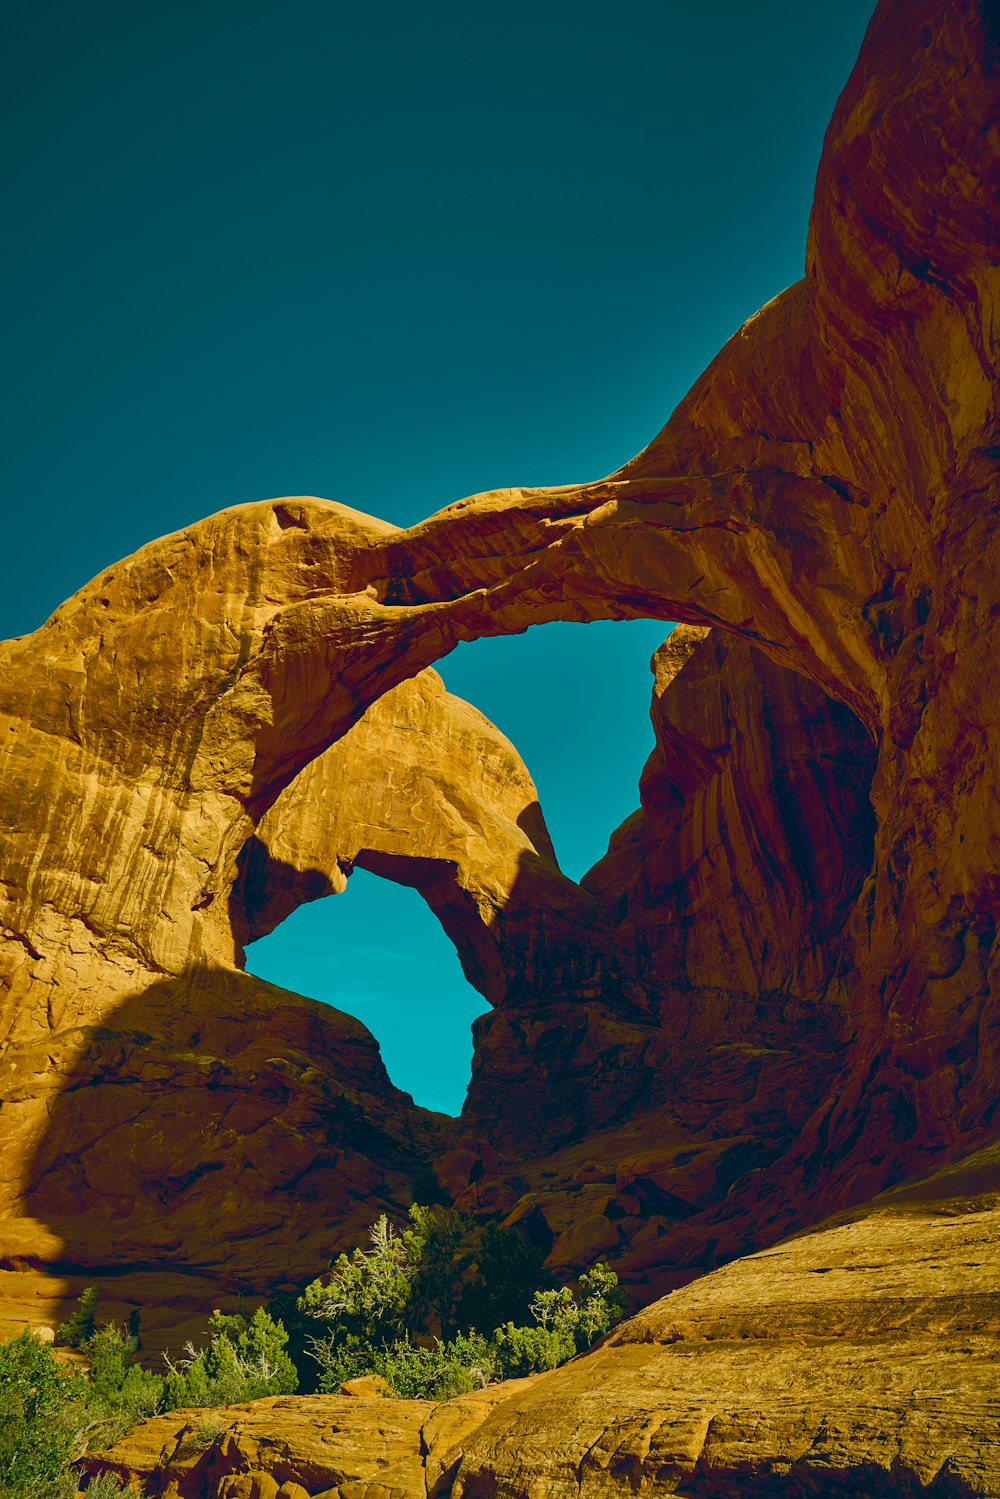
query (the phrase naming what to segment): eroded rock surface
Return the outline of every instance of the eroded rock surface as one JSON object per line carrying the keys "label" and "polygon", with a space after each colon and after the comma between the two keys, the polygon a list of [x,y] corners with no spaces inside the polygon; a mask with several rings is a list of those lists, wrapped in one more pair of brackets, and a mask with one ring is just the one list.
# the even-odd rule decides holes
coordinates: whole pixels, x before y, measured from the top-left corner
{"label": "eroded rock surface", "polygon": [[[987,1143],[997,1129],[1000,709],[993,684],[998,610],[996,304],[997,27],[993,9],[967,0],[883,0],[829,129],[816,187],[805,276],[736,333],[646,451],[596,484],[480,494],[404,532],[325,500],[292,498],[238,507],[147,546],[80,590],[37,633],[0,647],[0,1018],[3,1039],[0,1186],[9,1275],[25,1274],[35,1225],[41,1270],[151,1265],[269,1285],[382,1206],[401,1208],[416,1168],[445,1159],[465,1206],[510,1213],[566,1267],[607,1249],[638,1283],[693,1272]],[[506,786],[436,764],[426,784],[490,798],[478,824],[454,801],[431,816],[432,872],[393,827],[372,838],[373,807],[360,790],[336,809],[320,864],[302,864],[296,796],[321,795],[323,756],[347,734],[386,736],[378,784],[422,714],[462,742],[498,743],[422,680],[361,723],[366,710],[463,640],[553,620],[640,616],[712,629],[667,687],[669,652],[659,660],[657,757],[644,778],[642,808],[579,892],[558,876],[531,804],[526,771]],[[498,1007],[479,1029],[475,1077],[461,1128],[417,1111],[391,1085],[363,1027],[240,973],[240,946],[256,922],[337,879],[342,857],[410,876],[437,907]],[[572,1369],[538,1394],[538,1444],[558,1408],[569,1423],[566,1451],[599,1490],[603,1459],[580,1452],[588,1395],[570,1420]],[[848,1334],[816,1359],[807,1437],[850,1376],[865,1383]],[[708,1459],[725,1413],[683,1439],[708,1494],[738,1459]],[[931,1471],[905,1432],[886,1438],[906,1485]],[[654,1346],[620,1342],[585,1367],[626,1371]],[[792,1361],[778,1362],[744,1409],[767,1409]],[[961,1349],[937,1342],[942,1378],[961,1389]],[[923,1354],[902,1381],[912,1411],[924,1376]],[[734,1452],[772,1450],[737,1422]],[[952,1409],[929,1371],[926,1409]],[[972,1484],[964,1455],[939,1484]],[[574,912],[604,910],[577,936]],[[346,740],[339,764],[364,762]]]}
{"label": "eroded rock surface", "polygon": [[693,1495],[700,1499],[758,1496],[994,1496],[1000,1492],[1000,1398],[995,1375],[1000,1299],[996,1262],[1000,1229],[1000,1153],[995,1147],[755,1256],[736,1262],[659,1301],[615,1331],[601,1348],[553,1373],[442,1404],[318,1398],[267,1401],[217,1414],[224,1431],[192,1461],[193,1412],[158,1418],[86,1465],[156,1480],[152,1493],[207,1499],[224,1494],[220,1474],[257,1472],[304,1481],[308,1494],[333,1492],[345,1499],[424,1499],[427,1494],[506,1499],[543,1495],[556,1499],[627,1492]]}

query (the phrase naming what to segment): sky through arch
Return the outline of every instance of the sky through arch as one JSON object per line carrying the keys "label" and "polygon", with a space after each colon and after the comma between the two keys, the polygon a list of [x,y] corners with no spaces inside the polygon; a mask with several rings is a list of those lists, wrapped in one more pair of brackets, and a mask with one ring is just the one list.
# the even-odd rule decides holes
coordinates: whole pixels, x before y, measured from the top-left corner
{"label": "sky through arch", "polygon": [[[670,628],[661,621],[632,620],[581,625],[556,623],[532,628],[524,636],[495,637],[463,645],[437,665],[450,690],[476,703],[516,745],[533,776],[561,868],[576,880],[605,852],[610,834],[638,805],[638,775],[654,742],[648,710],[652,684],[648,658]],[[247,966],[254,974],[345,1009],[363,1021],[378,1038],[391,1079],[423,1105],[456,1115],[460,1112],[470,1074],[473,1019],[489,1008],[465,979],[452,945],[417,892],[355,869],[344,893],[297,910],[276,931],[247,948]]]}
{"label": "sky through arch", "polygon": [[[280,494],[322,494],[406,526],[464,495],[497,486],[571,483],[609,473],[648,442],[723,342],[754,311],[802,274],[809,204],[824,131],[873,9],[873,0],[807,7],[795,0],[696,6],[673,0],[516,0],[497,8],[445,0],[352,7],[315,0],[137,6],[126,0],[13,8],[0,67],[7,160],[3,367],[5,588],[0,603],[0,637],[29,632],[84,581],[142,544],[227,505]],[[640,625],[574,628],[575,702],[589,696],[594,721],[568,753],[559,735],[567,721],[549,629],[460,649],[440,666],[444,678],[512,736],[536,777],[559,853],[571,874],[599,853],[618,812],[591,788],[615,785],[622,817],[648,745],[649,643]],[[569,773],[583,748],[616,722],[578,794]],[[520,650],[535,657],[553,690],[531,702]],[[549,723],[556,768],[523,734]],[[612,690],[642,676],[630,709],[614,707]],[[421,939],[400,915],[404,947]]]}

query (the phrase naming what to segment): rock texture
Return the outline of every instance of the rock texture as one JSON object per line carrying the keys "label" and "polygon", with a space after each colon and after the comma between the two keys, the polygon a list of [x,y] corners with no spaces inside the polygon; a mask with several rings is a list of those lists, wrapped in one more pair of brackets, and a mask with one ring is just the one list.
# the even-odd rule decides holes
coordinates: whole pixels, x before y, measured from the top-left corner
{"label": "rock texture", "polygon": [[354,1499],[445,1499],[520,1499],[527,1495],[566,1499],[605,1494],[684,1494],[706,1499],[752,1496],[994,1496],[1000,1492],[1000,1399],[995,1376],[1000,1297],[995,1267],[1000,1229],[1000,1152],[993,1146],[922,1182],[885,1194],[863,1210],[840,1215],[816,1230],[715,1272],[657,1303],[615,1331],[600,1349],[554,1372],[440,1405],[317,1397],[266,1401],[216,1414],[223,1429],[206,1452],[195,1446],[197,1416],[189,1412],[158,1418],[85,1466],[153,1480],[152,1493],[195,1499],[250,1492],[251,1474],[301,1482],[308,1492]]}
{"label": "rock texture", "polygon": [[583,881],[609,910],[644,991],[657,996],[679,988],[711,988],[749,995],[781,992],[820,997],[830,983],[845,924],[872,864],[874,824],[869,798],[876,757],[873,744],[856,718],[803,677],[784,670],[753,648],[697,626],[679,626],[654,656],[653,723],[657,744],[640,782],[641,810],[614,835],[608,854]]}
{"label": "rock texture", "polygon": [[173,1412],[147,1422],[107,1452],[85,1459],[79,1466],[85,1479],[103,1471],[140,1484],[156,1499],[224,1499],[274,1499],[281,1485],[298,1485],[309,1496],[322,1495],[324,1499],[359,1499],[365,1494],[425,1496],[426,1487],[450,1478],[462,1440],[479,1426],[496,1405],[529,1382],[513,1381],[446,1402],[339,1396],[275,1397],[221,1410]]}
{"label": "rock texture", "polygon": [[535,995],[554,978],[549,948],[565,955],[558,982],[580,998],[593,997],[616,982],[615,948],[602,901],[560,873],[533,783],[515,748],[479,711],[446,691],[437,673],[428,670],[390,690],[370,707],[359,722],[294,780],[266,815],[242,852],[234,903],[237,925],[249,942],[271,930],[302,902],[342,890],[354,865],[420,890],[456,946],[470,981],[494,1005]]}
{"label": "rock texture", "polygon": [[[0,646],[0,1207],[0,1254],[11,1276],[146,1268],[264,1290],[356,1235],[361,1216],[406,1203],[414,1173],[433,1160],[465,1207],[507,1214],[566,1268],[607,1251],[640,1287],[678,1280],[988,1143],[997,1130],[1000,708],[994,686],[998,584],[997,284],[998,34],[995,8],[968,0],[882,0],[827,134],[811,220],[806,275],[738,330],[648,449],[596,484],[480,494],[405,532],[327,501],[296,497],[234,508],[144,548],[85,587],[33,635]],[[549,621],[640,615],[696,626],[657,658],[657,752],[642,782],[642,807],[579,891],[557,873],[525,770],[497,733],[419,674],[460,641]],[[241,973],[242,942],[301,900],[335,886],[352,860],[415,883],[438,911],[497,1010],[479,1026],[475,1073],[462,1126],[425,1115],[391,1086],[363,1027]],[[713,1494],[773,1451],[761,1417],[800,1358],[770,1350],[752,1380],[744,1349],[717,1376],[751,1390],[724,1460],[713,1456],[724,1411],[663,1449],[662,1470]],[[518,1419],[558,1482],[602,1488],[603,1441],[567,1371],[526,1399]],[[801,1453],[849,1440],[839,1425],[813,1429],[850,1377],[865,1385],[847,1325],[833,1351],[810,1348],[817,1375],[789,1472],[809,1490]],[[686,1381],[692,1369],[651,1338],[602,1350],[586,1379]],[[909,1404],[946,1411],[965,1354],[938,1341],[942,1374],[906,1373]],[[904,1492],[932,1469],[897,1426],[887,1441]],[[939,1490],[979,1492],[959,1426]],[[612,1479],[659,1453],[628,1419]],[[488,1494],[495,1416],[463,1483]],[[570,1433],[564,1449],[542,1441],[557,1416]],[[919,1260],[922,1218],[897,1249]],[[416,748],[425,724],[442,751]]]}
{"label": "rock texture", "polygon": [[802,1218],[795,1197],[753,1208],[732,1189],[742,1178],[759,1196],[763,1171],[786,1155],[844,1066],[847,1043],[844,1014],[829,992],[843,958],[844,929],[871,866],[874,828],[869,795],[876,750],[858,720],[809,681],[717,631],[682,624],[654,656],[653,720],[657,743],[639,785],[643,808],[614,835],[608,854],[583,882],[599,899],[618,935],[621,988],[616,1005],[582,1007],[554,991],[530,1004],[507,1003],[478,1023],[478,1052],[464,1118],[503,1152],[458,1199],[464,1208],[503,1207],[550,1251],[552,1264],[569,1271],[603,1254],[636,1289],[663,1291],[700,1268],[771,1238]]}

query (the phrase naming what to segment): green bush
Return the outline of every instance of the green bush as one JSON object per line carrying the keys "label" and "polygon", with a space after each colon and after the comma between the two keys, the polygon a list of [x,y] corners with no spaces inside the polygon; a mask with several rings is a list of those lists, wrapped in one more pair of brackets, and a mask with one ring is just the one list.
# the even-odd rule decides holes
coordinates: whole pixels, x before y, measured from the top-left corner
{"label": "green bush", "polygon": [[[501,1379],[553,1368],[589,1346],[619,1319],[622,1308],[615,1274],[603,1263],[581,1278],[579,1294],[545,1285],[530,1290],[529,1275],[540,1276],[539,1257],[511,1231],[493,1227],[483,1230],[455,1213],[415,1205],[410,1211],[410,1225],[398,1234],[383,1214],[372,1227],[369,1247],[338,1258],[327,1279],[311,1282],[298,1302],[299,1311],[323,1323],[326,1332],[312,1341],[311,1353],[320,1371],[316,1382],[320,1391],[336,1391],[343,1382],[362,1375],[379,1373],[397,1396],[439,1398]],[[506,1307],[532,1318],[532,1323],[498,1322]],[[483,1318],[477,1328],[472,1315]]]}
{"label": "green bush", "polygon": [[494,1342],[498,1372],[501,1378],[516,1378],[553,1369],[573,1357],[577,1350],[573,1339],[560,1330],[534,1325],[516,1326],[511,1322],[494,1334]]}
{"label": "green bush", "polygon": [[344,1345],[355,1342],[365,1347],[387,1347],[401,1338],[437,1337],[447,1341],[463,1328],[473,1327],[488,1335],[507,1321],[526,1318],[535,1292],[554,1283],[542,1267],[543,1252],[525,1243],[515,1231],[493,1224],[483,1227],[453,1210],[412,1205],[407,1226],[398,1233],[382,1214],[371,1228],[369,1246],[339,1256],[327,1277],[310,1282],[297,1304],[299,1313],[322,1320]]}
{"label": "green bush", "polygon": [[80,1346],[89,1361],[89,1386],[87,1396],[88,1423],[86,1428],[87,1446],[92,1450],[112,1445],[136,1425],[163,1409],[165,1382],[163,1377],[143,1369],[135,1362],[124,1329],[111,1322],[101,1327]]}
{"label": "green bush", "polygon": [[241,1314],[227,1315],[215,1310],[210,1321],[212,1336],[208,1348],[196,1350],[189,1343],[187,1356],[175,1363],[168,1360],[168,1374],[162,1382],[162,1408],[166,1410],[182,1407],[206,1407],[240,1403],[268,1395],[294,1393],[298,1386],[296,1369],[285,1348],[289,1338],[283,1326],[261,1308],[248,1317]]}
{"label": "green bush", "polygon": [[[137,1365],[126,1329],[113,1323],[95,1327],[97,1293],[88,1289],[70,1319],[59,1329],[63,1341],[79,1349],[89,1361],[86,1373],[65,1370],[57,1361],[50,1347],[27,1333],[0,1348],[0,1499],[72,1499],[77,1484],[69,1465],[73,1458],[111,1445],[149,1416],[180,1405],[207,1406],[241,1402],[269,1394],[294,1392],[297,1385],[296,1372],[284,1348],[287,1338],[284,1328],[261,1309],[249,1316],[212,1314],[210,1346],[169,1367],[165,1377]],[[114,1495],[124,1492],[112,1476],[103,1475],[91,1483],[88,1493]]]}
{"label": "green bush", "polygon": [[474,1331],[431,1346],[417,1345],[404,1338],[396,1340],[386,1348],[366,1347],[356,1340],[347,1346],[318,1342],[313,1355],[320,1366],[317,1388],[323,1393],[337,1393],[344,1382],[362,1376],[378,1375],[385,1380],[393,1395],[399,1398],[422,1398],[442,1400],[486,1386],[497,1377],[497,1356],[492,1342]]}
{"label": "green bush", "polygon": [[492,1223],[478,1229],[471,1268],[462,1287],[458,1307],[458,1321],[461,1326],[474,1327],[484,1334],[491,1334],[508,1322],[523,1322],[529,1314],[532,1301],[537,1291],[554,1285],[552,1277],[543,1267],[545,1251],[524,1241],[516,1230]]}
{"label": "green bush", "polygon": [[67,1322],[59,1325],[56,1334],[57,1344],[77,1349],[95,1334],[95,1315],[99,1294],[96,1288],[90,1286],[79,1297],[77,1306]]}
{"label": "green bush", "polygon": [[82,1377],[59,1366],[50,1347],[26,1331],[16,1339],[0,1346],[0,1493],[11,1498],[55,1494],[66,1481],[68,1462],[82,1448],[81,1429],[85,1420],[87,1385]]}
{"label": "green bush", "polygon": [[[546,1284],[538,1254],[509,1230],[478,1225],[449,1209],[413,1206],[408,1224],[398,1233],[382,1215],[372,1227],[369,1246],[339,1257],[327,1277],[312,1282],[290,1310],[301,1362],[305,1362],[305,1328],[324,1329],[311,1339],[310,1385],[329,1392],[358,1375],[379,1375],[397,1397],[441,1400],[482,1387],[495,1380],[552,1368],[589,1346],[622,1314],[615,1274],[602,1264],[580,1278],[579,1292]],[[0,1499],[73,1499],[72,1458],[109,1446],[150,1415],[184,1406],[210,1408],[296,1391],[299,1379],[283,1320],[262,1308],[249,1315],[212,1313],[209,1345],[171,1363],[163,1376],[138,1366],[126,1328],[96,1322],[97,1292],[89,1287],[58,1333],[59,1340],[85,1354],[89,1367],[84,1374],[61,1367],[49,1346],[27,1333],[0,1348]],[[104,1474],[89,1486],[95,1498],[119,1494],[115,1478]]]}

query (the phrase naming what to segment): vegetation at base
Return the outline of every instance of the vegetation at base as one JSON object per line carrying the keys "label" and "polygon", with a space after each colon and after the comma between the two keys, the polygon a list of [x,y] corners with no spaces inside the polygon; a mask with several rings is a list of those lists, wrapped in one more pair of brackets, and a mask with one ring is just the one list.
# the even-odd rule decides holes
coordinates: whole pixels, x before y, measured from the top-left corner
{"label": "vegetation at base", "polygon": [[309,1350],[320,1370],[317,1388],[335,1392],[347,1379],[378,1374],[398,1398],[445,1398],[504,1379],[553,1368],[588,1348],[620,1318],[623,1309],[614,1272],[602,1263],[580,1278],[579,1292],[543,1284],[539,1252],[524,1244],[515,1231],[491,1225],[485,1229],[454,1212],[413,1205],[408,1226],[397,1233],[383,1214],[372,1227],[369,1247],[339,1256],[328,1276],[310,1283],[298,1303],[298,1310],[321,1322],[326,1333],[312,1339]]}
{"label": "vegetation at base", "polygon": [[86,1382],[78,1375],[59,1367],[49,1347],[25,1331],[16,1339],[0,1346],[0,1494],[6,1496],[29,1496],[58,1491],[56,1486],[65,1479],[68,1462],[74,1453],[87,1396]]}
{"label": "vegetation at base", "polygon": [[[57,1341],[85,1355],[86,1372],[61,1364],[52,1346],[27,1332],[0,1347],[0,1499],[72,1499],[77,1484],[69,1464],[86,1452],[107,1448],[148,1417],[174,1408],[229,1405],[271,1394],[295,1392],[298,1377],[284,1347],[288,1334],[261,1308],[249,1316],[213,1313],[210,1323],[209,1346],[198,1351],[189,1345],[186,1356],[173,1362],[165,1358],[165,1375],[143,1369],[136,1361],[128,1329],[113,1323],[96,1326],[97,1293],[88,1287],[70,1319],[58,1328]],[[92,1481],[87,1491],[98,1499],[126,1492],[111,1475]]]}
{"label": "vegetation at base", "polygon": [[298,1386],[297,1371],[286,1350],[288,1335],[284,1327],[260,1307],[250,1317],[213,1312],[210,1324],[212,1335],[208,1348],[196,1350],[188,1343],[185,1357],[174,1362],[166,1360],[169,1372],[163,1382],[161,1409],[166,1410],[187,1407],[212,1407],[236,1404],[270,1395],[294,1393]]}
{"label": "vegetation at base", "polygon": [[[376,1374],[396,1397],[444,1399],[504,1379],[555,1367],[593,1344],[622,1314],[616,1275],[602,1263],[580,1278],[578,1291],[556,1286],[542,1268],[542,1254],[509,1229],[483,1225],[443,1207],[414,1205],[405,1226],[397,1231],[383,1214],[372,1227],[368,1246],[339,1256],[328,1273],[308,1285],[300,1297],[287,1296],[247,1314],[212,1313],[207,1346],[164,1361],[164,1373],[143,1369],[136,1360],[138,1313],[127,1327],[97,1321],[97,1290],[86,1289],[71,1317],[57,1329],[57,1342],[82,1354],[87,1366],[67,1367],[51,1346],[27,1332],[0,1347],[0,1499],[72,1499],[76,1484],[70,1463],[87,1452],[107,1448],[145,1418],[171,1409],[227,1406],[269,1395],[315,1390],[336,1392],[347,1379]],[[101,1475],[87,1491],[97,1499],[125,1493],[111,1475]]]}

